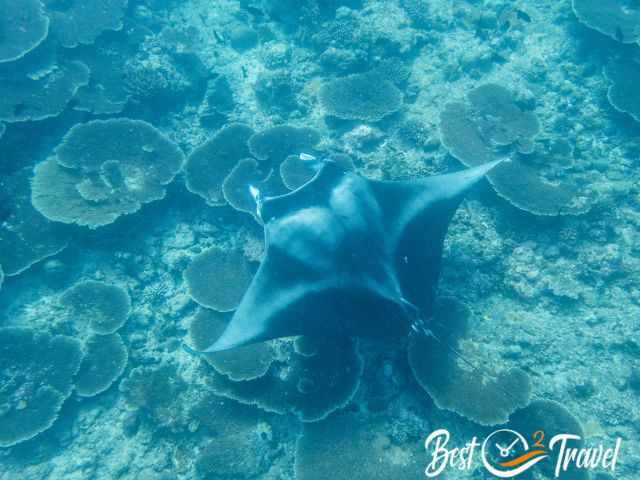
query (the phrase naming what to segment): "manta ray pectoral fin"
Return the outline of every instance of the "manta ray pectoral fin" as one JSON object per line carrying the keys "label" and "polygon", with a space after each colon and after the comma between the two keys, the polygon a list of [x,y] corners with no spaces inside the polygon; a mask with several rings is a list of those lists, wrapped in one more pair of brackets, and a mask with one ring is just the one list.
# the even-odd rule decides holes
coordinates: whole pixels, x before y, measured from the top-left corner
{"label": "manta ray pectoral fin", "polygon": [[429,177],[423,180],[424,185],[431,188],[433,196],[432,201],[457,199],[461,197],[490,171],[506,159],[501,159],[463,170],[457,172]]}
{"label": "manta ray pectoral fin", "polygon": [[434,302],[445,234],[452,218],[467,192],[489,172],[504,160],[499,160],[453,173],[433,176],[413,181],[397,182],[370,182],[386,223],[385,230],[390,233],[388,243],[393,254],[395,265],[403,294],[407,300],[417,306],[424,315],[429,316]]}

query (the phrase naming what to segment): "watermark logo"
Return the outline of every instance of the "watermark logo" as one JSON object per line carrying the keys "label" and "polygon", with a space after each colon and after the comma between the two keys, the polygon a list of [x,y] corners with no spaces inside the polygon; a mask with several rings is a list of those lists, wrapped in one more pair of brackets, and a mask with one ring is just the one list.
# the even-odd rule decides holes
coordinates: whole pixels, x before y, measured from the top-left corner
{"label": "watermark logo", "polygon": [[603,469],[615,472],[621,446],[621,438],[616,439],[615,445],[608,448],[601,444],[597,446],[587,448],[574,446],[582,437],[567,433],[553,435],[546,444],[545,433],[542,429],[534,432],[529,440],[517,431],[505,428],[497,430],[488,435],[481,444],[476,436],[462,447],[450,448],[451,434],[445,429],[440,429],[431,433],[425,441],[425,448],[431,459],[425,470],[425,475],[429,478],[434,478],[444,473],[445,469],[469,470],[475,467],[475,462],[479,461],[488,472],[498,478],[511,478],[521,474],[540,462],[554,460],[554,474],[557,479],[570,468],[583,469]]}

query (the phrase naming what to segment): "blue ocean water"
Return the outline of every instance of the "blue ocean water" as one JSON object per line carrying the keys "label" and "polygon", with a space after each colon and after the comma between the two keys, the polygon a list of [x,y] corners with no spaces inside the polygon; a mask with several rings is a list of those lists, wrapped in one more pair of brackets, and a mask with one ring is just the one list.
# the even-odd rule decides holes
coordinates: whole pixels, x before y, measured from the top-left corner
{"label": "blue ocean water", "polygon": [[[636,0],[298,0],[0,0],[0,479],[41,480],[82,479],[342,480],[531,478],[636,479],[640,470],[640,249],[640,194],[637,171],[640,148],[640,6]],[[498,161],[502,162],[467,187],[471,173],[442,177]]]}

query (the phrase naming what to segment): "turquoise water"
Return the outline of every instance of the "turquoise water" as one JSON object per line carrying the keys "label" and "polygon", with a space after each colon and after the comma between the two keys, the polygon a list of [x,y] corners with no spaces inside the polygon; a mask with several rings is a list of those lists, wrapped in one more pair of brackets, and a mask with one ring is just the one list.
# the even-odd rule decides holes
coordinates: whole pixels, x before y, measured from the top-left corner
{"label": "turquoise water", "polygon": [[[640,5],[637,1],[265,0],[0,0],[0,479],[261,479],[505,479],[523,465],[517,478],[636,479],[640,470],[640,249],[640,197],[638,168],[640,145]],[[503,160],[465,194],[453,218],[444,213],[453,186],[436,176]],[[200,355],[220,338],[230,324],[239,347]],[[328,186],[320,181],[328,170],[340,172]],[[409,209],[417,215],[399,228]]]}

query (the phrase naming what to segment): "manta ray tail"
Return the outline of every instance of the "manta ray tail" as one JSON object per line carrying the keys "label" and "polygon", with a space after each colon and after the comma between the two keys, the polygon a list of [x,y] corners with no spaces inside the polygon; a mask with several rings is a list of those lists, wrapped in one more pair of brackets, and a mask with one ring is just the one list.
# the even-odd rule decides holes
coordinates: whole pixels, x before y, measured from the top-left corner
{"label": "manta ray tail", "polygon": [[[418,318],[412,325],[412,330],[418,334],[422,334],[434,339],[439,344],[457,358],[463,362],[475,372],[486,379],[492,380],[496,381],[496,376],[492,374],[487,370],[480,367],[466,357],[448,342],[439,337],[434,331],[427,326],[426,321],[422,318]],[[497,386],[500,392],[516,403],[520,401],[510,392],[498,384]]]}

